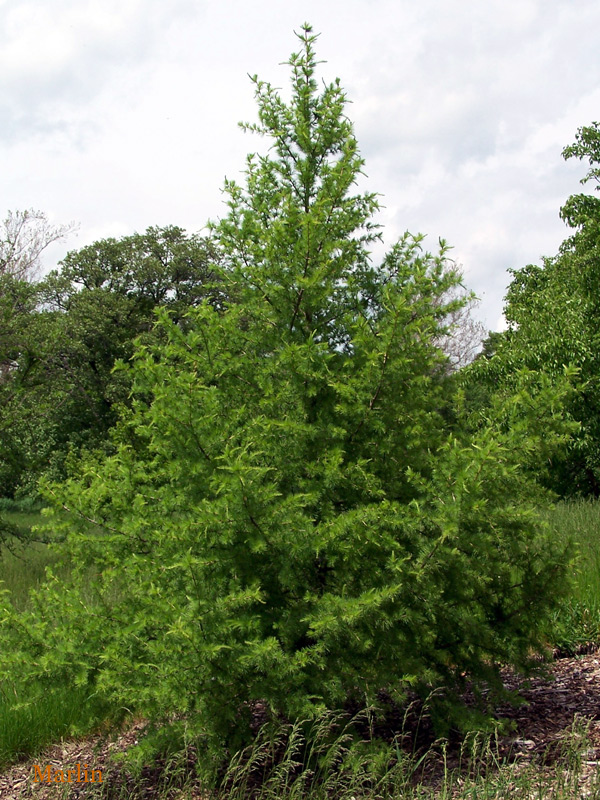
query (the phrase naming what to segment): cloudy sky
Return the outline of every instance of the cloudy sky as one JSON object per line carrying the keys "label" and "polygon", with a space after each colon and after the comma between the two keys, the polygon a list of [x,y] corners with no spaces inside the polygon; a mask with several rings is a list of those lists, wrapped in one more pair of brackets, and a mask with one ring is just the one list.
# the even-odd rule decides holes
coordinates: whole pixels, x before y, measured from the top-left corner
{"label": "cloudy sky", "polygon": [[352,103],[349,110],[366,163],[365,187],[382,195],[381,219],[388,244],[405,230],[426,233],[432,248],[441,236],[449,241],[470,285],[482,298],[481,315],[489,328],[499,327],[508,269],[539,261],[540,255],[552,255],[568,232],[558,217],[559,206],[578,188],[585,166],[561,159],[561,148],[573,141],[577,128],[600,118],[600,2],[589,0],[252,0],[0,0],[0,212],[33,208],[45,211],[54,223],[79,222],[79,235],[47,252],[46,267],[51,267],[68,251],[104,237],[126,235],[153,225],[177,224],[193,232],[224,213],[222,190],[224,176],[240,180],[246,153],[261,145],[237,127],[238,120],[255,121],[255,107],[249,73],[286,88],[289,76],[283,63],[297,44],[293,34],[307,20],[320,34],[318,49],[324,79],[340,78]]}

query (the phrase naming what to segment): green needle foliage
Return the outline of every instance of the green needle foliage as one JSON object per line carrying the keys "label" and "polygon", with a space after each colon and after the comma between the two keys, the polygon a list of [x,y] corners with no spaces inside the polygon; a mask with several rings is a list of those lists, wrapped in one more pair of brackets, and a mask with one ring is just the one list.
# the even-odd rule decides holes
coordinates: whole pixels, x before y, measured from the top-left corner
{"label": "green needle foliage", "polygon": [[58,488],[53,528],[64,530],[74,569],[73,586],[55,583],[38,596],[38,616],[11,616],[14,639],[3,662],[14,669],[27,650],[30,676],[85,684],[157,717],[174,713],[187,714],[217,757],[251,740],[257,706],[292,722],[342,707],[348,700],[374,703],[382,687],[399,699],[410,687],[427,695],[438,686],[447,700],[468,679],[493,682],[503,661],[525,670],[543,639],[545,619],[562,592],[563,553],[550,542],[534,511],[539,492],[520,466],[521,457],[560,439],[560,422],[553,422],[554,394],[533,404],[525,388],[474,435],[461,434],[447,359],[436,343],[448,332],[447,318],[463,301],[454,299],[460,278],[443,245],[437,255],[424,251],[421,238],[406,234],[375,268],[368,251],[377,235],[375,196],[355,189],[363,164],[345,109],[346,97],[338,82],[318,88],[312,29],[303,27],[300,52],[291,56],[292,98],[287,104],[270,85],[254,78],[260,123],[249,128],[270,138],[269,152],[248,158],[246,187],[228,181],[229,212],[213,231],[225,259],[226,307],[204,304],[190,312],[183,325],[163,312],[160,344],[139,346],[133,370],[136,401],[117,429],[114,455],[80,463],[79,474]]}

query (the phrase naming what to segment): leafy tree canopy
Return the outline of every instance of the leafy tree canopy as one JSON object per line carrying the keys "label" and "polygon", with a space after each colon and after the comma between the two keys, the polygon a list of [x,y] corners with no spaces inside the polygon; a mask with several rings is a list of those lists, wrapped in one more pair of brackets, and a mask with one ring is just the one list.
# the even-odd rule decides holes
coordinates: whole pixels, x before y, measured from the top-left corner
{"label": "leafy tree canopy", "polygon": [[130,382],[126,372],[113,370],[117,361],[129,362],[137,336],[151,338],[155,320],[154,309],[158,306],[168,307],[181,320],[190,307],[208,297],[218,307],[221,291],[214,282],[215,248],[199,236],[187,236],[181,228],[150,228],[143,234],[103,240],[68,254],[58,269],[36,284],[8,275],[0,276],[0,363],[3,375],[0,384],[0,495],[12,495],[16,490],[35,492],[37,480],[42,472],[62,476],[68,451],[100,446],[117,419],[120,405],[129,403]]}
{"label": "leafy tree canopy", "polygon": [[[556,385],[564,381],[565,369],[577,370],[577,387],[566,404],[565,413],[576,425],[577,430],[567,450],[536,466],[546,483],[562,495],[579,494],[600,495],[600,198],[587,194],[577,194],[570,197],[561,210],[561,216],[575,232],[562,244],[557,256],[543,259],[542,265],[530,265],[515,271],[506,296],[505,314],[509,329],[501,334],[494,334],[493,357],[479,359],[465,374],[472,395],[482,399],[482,392],[488,399],[492,394],[513,391],[518,369],[524,367],[544,375]],[[563,157],[587,160],[590,168],[581,183],[598,182],[600,159],[600,125],[595,123],[579,130],[575,143],[563,149]]]}
{"label": "leafy tree canopy", "polygon": [[251,737],[253,705],[261,701],[271,714],[295,719],[342,706],[350,699],[371,703],[384,686],[397,698],[411,687],[423,693],[445,686],[445,701],[470,678],[497,681],[502,661],[526,670],[543,641],[545,616],[560,595],[565,561],[537,520],[538,487],[521,469],[522,452],[533,456],[561,435],[560,421],[552,421],[556,392],[548,388],[534,404],[526,388],[499,408],[494,421],[471,437],[461,434],[446,357],[437,343],[449,332],[448,320],[464,300],[453,297],[459,278],[444,244],[433,254],[424,250],[422,238],[406,234],[375,267],[368,251],[379,232],[373,221],[377,198],[355,188],[363,166],[339,81],[319,87],[313,33],[305,25],[291,59],[292,97],[287,104],[270,84],[254,78],[260,123],[249,128],[269,138],[270,151],[248,157],[245,186],[227,181],[228,213],[212,230],[224,257],[222,276],[229,300],[218,310],[207,300],[187,314],[185,327],[162,311],[162,340],[139,345],[132,370],[135,404],[121,419],[111,456],[82,460],[76,477],[49,491],[58,499],[51,525],[64,531],[75,572],[71,586],[46,587],[38,616],[20,617],[6,610],[4,672],[26,663],[33,679],[76,681],[156,716],[182,713],[205,737],[209,752],[218,757]]}

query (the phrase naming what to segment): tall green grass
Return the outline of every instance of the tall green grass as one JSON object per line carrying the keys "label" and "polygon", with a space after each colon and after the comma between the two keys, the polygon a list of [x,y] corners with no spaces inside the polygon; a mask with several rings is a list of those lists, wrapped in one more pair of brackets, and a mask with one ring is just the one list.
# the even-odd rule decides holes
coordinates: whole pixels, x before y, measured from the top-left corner
{"label": "tall green grass", "polygon": [[369,733],[358,741],[348,726],[332,736],[339,719],[330,715],[312,723],[309,735],[305,737],[302,723],[290,726],[278,736],[259,736],[253,746],[233,759],[219,789],[211,796],[224,800],[397,800],[508,800],[536,798],[540,800],[573,800],[580,797],[600,799],[600,769],[586,770],[585,759],[590,750],[586,727],[576,724],[554,750],[521,762],[516,752],[503,752],[494,736],[477,734],[467,737],[459,748],[452,750],[445,741],[438,741],[425,753],[406,752],[398,739],[388,743],[377,741]]}
{"label": "tall green grass", "polygon": [[[465,738],[461,745],[452,747],[444,740],[436,741],[428,750],[416,751],[407,746],[409,730],[386,742],[377,739],[369,722],[375,712],[367,710],[351,720],[341,714],[328,713],[317,719],[293,724],[267,725],[260,729],[252,745],[232,757],[226,770],[217,780],[204,778],[195,773],[193,766],[201,744],[191,739],[176,753],[169,746],[153,760],[163,768],[153,779],[154,797],[183,800],[353,800],[526,800],[572,800],[583,797],[600,800],[600,769],[587,763],[591,751],[587,727],[576,721],[563,739],[545,752],[525,756],[517,741],[512,752],[493,735],[476,733]],[[153,750],[142,743],[120,759],[118,768],[112,773],[112,796],[140,800],[146,798],[148,763],[143,757]],[[127,787],[126,793],[120,793],[120,787]]]}
{"label": "tall green grass", "polygon": [[548,515],[549,521],[557,537],[564,541],[573,541],[575,549],[575,561],[572,574],[572,591],[569,597],[564,600],[554,616],[552,644],[566,655],[590,647],[600,645],[600,502],[583,500],[559,503]]}
{"label": "tall green grass", "polygon": [[17,760],[39,754],[47,747],[67,736],[88,734],[111,716],[111,710],[101,698],[91,695],[82,688],[69,687],[48,692],[30,688],[3,685],[0,694],[0,768],[4,768]]}

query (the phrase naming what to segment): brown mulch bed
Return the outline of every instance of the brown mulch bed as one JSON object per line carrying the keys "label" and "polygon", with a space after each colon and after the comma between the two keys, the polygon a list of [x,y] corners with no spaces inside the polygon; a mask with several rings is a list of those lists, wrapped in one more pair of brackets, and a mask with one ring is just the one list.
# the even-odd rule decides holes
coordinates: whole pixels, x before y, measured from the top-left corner
{"label": "brown mulch bed", "polygon": [[513,720],[520,740],[530,743],[528,749],[536,753],[544,753],[552,749],[555,743],[561,740],[577,723],[587,728],[590,745],[596,750],[595,757],[600,757],[600,653],[596,648],[594,652],[574,658],[559,658],[551,665],[551,679],[538,678],[530,679],[527,688],[523,688],[513,675],[504,684],[518,692],[526,702],[518,708],[502,707],[499,711],[500,716]]}
{"label": "brown mulch bed", "polygon": [[[505,675],[507,689],[518,690],[525,703],[515,708],[507,706],[498,709],[500,716],[513,721],[514,731],[498,740],[499,755],[522,764],[539,764],[541,769],[545,769],[576,729],[585,730],[587,743],[583,761],[583,773],[591,775],[600,771],[600,651],[576,657],[556,659],[550,667],[548,676],[521,681],[509,674]],[[135,793],[132,779],[110,761],[112,753],[125,751],[136,742],[143,731],[144,722],[136,721],[111,738],[97,736],[82,740],[64,742],[51,748],[38,758],[13,766],[0,777],[0,800],[67,798],[71,800],[88,797],[134,797],[146,800],[154,800],[158,795],[159,775],[156,769],[149,770],[143,775]],[[78,762],[103,771],[103,787],[89,783],[48,785],[34,782],[34,764],[65,770],[75,767]],[[435,767],[429,775],[435,784]],[[174,789],[172,798],[178,797]]]}
{"label": "brown mulch bed", "polygon": [[[600,774],[600,650],[596,647],[587,647],[587,652],[575,657],[558,657],[549,665],[547,674],[527,679],[520,678],[507,670],[503,675],[505,688],[519,695],[523,702],[516,706],[507,704],[496,707],[495,716],[506,723],[511,732],[498,737],[489,752],[493,761],[514,764],[518,770],[532,770],[552,784],[558,771],[564,770],[574,746],[579,749],[580,767],[578,798],[587,797],[591,786],[598,787]],[[467,778],[469,767],[459,744],[455,744],[446,750],[443,758],[430,758],[423,771],[423,779],[430,786],[439,786],[444,771],[461,768]]]}

